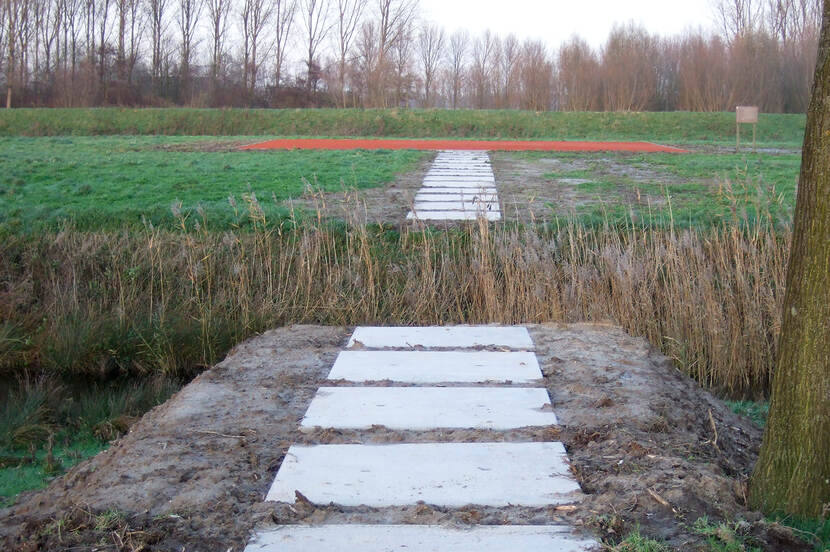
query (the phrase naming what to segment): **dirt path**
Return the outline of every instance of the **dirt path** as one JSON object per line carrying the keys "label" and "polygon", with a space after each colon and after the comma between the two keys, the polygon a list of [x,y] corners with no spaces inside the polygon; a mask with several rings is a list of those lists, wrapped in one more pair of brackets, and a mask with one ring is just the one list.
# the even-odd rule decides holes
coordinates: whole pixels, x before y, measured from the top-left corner
{"label": "dirt path", "polygon": [[[0,550],[72,550],[104,545],[116,550],[242,550],[255,527],[272,524],[356,522],[381,515],[391,523],[454,525],[500,523],[510,519],[526,524],[564,524],[587,528],[612,542],[639,526],[644,535],[661,538],[681,550],[705,550],[706,537],[695,533],[690,526],[703,514],[712,521],[745,520],[739,527],[766,550],[807,550],[786,529],[762,523],[760,515],[745,509],[745,480],[756,459],[762,431],[676,371],[666,358],[650,349],[646,342],[610,325],[529,325],[544,379],[561,426],[532,438],[563,441],[586,497],[576,508],[449,508],[429,505],[383,508],[295,505],[262,502],[290,444],[298,442],[347,443],[356,436],[349,430],[304,434],[296,430],[316,390],[326,382],[324,378],[349,335],[349,329],[302,326],[274,330],[238,346],[225,361],[205,373],[162,406],[154,409],[109,449],[54,481],[46,490],[22,496],[16,506],[0,511]],[[435,443],[470,439],[470,429],[424,436]],[[398,432],[375,428],[370,431],[379,442],[407,438]],[[475,438],[491,440],[509,437],[488,429]]]}

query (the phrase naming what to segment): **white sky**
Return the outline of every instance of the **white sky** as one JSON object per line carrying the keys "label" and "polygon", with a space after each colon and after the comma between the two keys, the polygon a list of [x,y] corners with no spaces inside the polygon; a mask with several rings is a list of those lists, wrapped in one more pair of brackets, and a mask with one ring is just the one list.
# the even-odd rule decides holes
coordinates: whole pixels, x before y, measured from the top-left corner
{"label": "white sky", "polygon": [[433,21],[444,27],[450,33],[460,28],[476,34],[488,29],[503,36],[512,32],[521,40],[526,38],[543,39],[550,47],[556,47],[577,33],[595,47],[602,45],[614,23],[627,23],[631,21],[642,25],[651,32],[666,36],[680,33],[687,29],[700,29],[709,30],[714,26],[710,0],[420,0],[421,15],[424,20]]}

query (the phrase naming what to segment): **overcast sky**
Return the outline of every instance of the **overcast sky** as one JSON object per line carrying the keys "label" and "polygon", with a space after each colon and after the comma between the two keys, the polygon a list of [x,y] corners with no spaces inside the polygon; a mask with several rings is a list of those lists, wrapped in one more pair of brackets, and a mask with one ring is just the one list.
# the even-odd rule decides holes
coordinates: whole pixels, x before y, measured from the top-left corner
{"label": "overcast sky", "polygon": [[710,0],[420,0],[422,18],[428,21],[435,21],[451,32],[459,28],[466,29],[475,34],[489,29],[498,34],[505,35],[513,32],[520,38],[539,38],[554,48],[575,34],[580,35],[596,48],[602,44],[614,24],[632,21],[646,27],[649,31],[663,35],[677,34],[689,28],[709,30],[714,26]]}

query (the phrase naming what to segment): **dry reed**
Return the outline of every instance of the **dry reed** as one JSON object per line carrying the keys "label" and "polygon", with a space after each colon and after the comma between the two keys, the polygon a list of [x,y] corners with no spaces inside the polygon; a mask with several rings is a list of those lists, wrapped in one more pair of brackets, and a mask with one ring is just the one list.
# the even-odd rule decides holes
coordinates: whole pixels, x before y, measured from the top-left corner
{"label": "dry reed", "polygon": [[345,325],[366,324],[425,324],[611,321],[647,339],[703,384],[735,396],[760,395],[768,391],[779,328],[790,231],[759,223],[743,229],[732,226],[683,230],[589,228],[573,223],[546,229],[479,223],[442,231],[413,227],[390,229],[362,224],[353,205],[343,205],[353,220],[343,225],[314,222],[277,226],[267,224],[254,197],[245,198],[254,223],[254,231],[211,233],[206,222],[183,221],[179,232],[147,228],[143,232],[83,233],[70,229],[33,238],[9,237],[0,246],[0,367],[8,371],[25,366],[72,374],[146,373],[189,374],[218,360],[233,344],[267,328],[296,323]]}

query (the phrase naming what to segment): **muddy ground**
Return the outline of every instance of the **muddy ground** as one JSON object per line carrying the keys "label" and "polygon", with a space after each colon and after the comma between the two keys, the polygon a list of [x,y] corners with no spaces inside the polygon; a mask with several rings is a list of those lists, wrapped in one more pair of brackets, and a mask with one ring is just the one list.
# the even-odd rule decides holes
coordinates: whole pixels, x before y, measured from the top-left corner
{"label": "muddy ground", "polygon": [[[0,511],[0,550],[242,550],[253,529],[280,523],[346,522],[472,524],[532,523],[570,523],[613,543],[638,526],[645,535],[665,540],[678,550],[704,550],[705,537],[695,534],[689,526],[704,514],[713,522],[732,520],[764,550],[807,550],[786,529],[761,522],[759,514],[745,510],[745,482],[757,455],[762,431],[675,370],[666,358],[613,325],[532,325],[530,329],[560,426],[543,430],[524,429],[512,432],[434,431],[415,436],[375,427],[368,432],[315,431],[303,435],[296,427],[350,333],[346,328],[298,326],[272,331],[238,346],[223,362],[200,376],[165,404],[150,412],[107,451],[74,468],[43,491],[23,495],[14,507]],[[424,441],[563,440],[572,460],[572,468],[587,495],[579,505],[545,508],[438,508],[425,504],[404,508],[345,508],[308,504],[266,504],[262,502],[290,443],[396,442],[402,439]]]}

